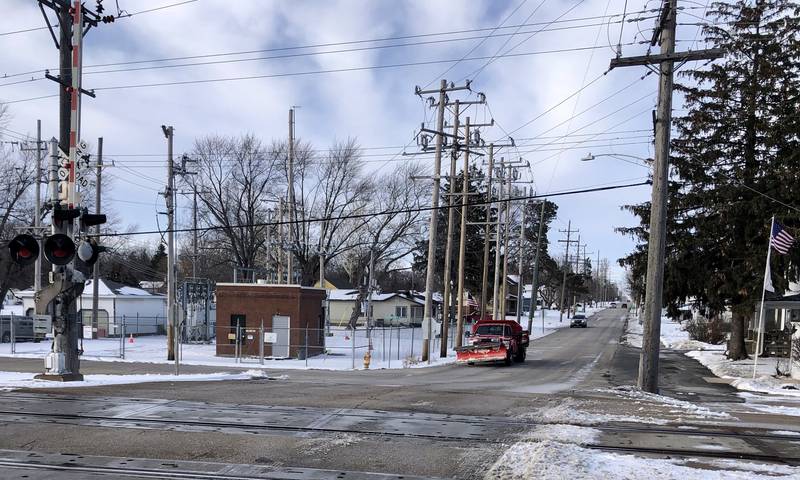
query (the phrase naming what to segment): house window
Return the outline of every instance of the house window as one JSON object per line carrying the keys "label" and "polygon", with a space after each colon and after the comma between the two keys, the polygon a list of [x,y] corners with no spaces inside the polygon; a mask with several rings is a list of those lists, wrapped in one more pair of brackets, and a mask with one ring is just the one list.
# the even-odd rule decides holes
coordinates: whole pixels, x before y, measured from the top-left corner
{"label": "house window", "polygon": [[407,306],[396,306],[395,311],[395,316],[399,318],[407,318],[408,308]]}
{"label": "house window", "polygon": [[415,319],[421,319],[424,315],[424,307],[420,306],[412,306],[411,309],[411,317]]}

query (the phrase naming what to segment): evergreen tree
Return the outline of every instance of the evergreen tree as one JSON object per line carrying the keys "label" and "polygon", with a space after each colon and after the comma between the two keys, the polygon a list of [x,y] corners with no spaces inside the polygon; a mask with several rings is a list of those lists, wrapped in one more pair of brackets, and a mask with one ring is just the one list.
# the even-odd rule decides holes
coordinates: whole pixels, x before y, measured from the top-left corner
{"label": "evergreen tree", "polygon": [[[690,301],[717,313],[729,308],[733,315],[728,352],[729,359],[747,358],[744,346],[746,320],[753,318],[756,302],[760,301],[770,219],[773,215],[789,227],[800,227],[799,211],[793,206],[800,195],[800,23],[800,5],[792,0],[758,0],[754,3],[739,0],[731,3],[714,3],[708,15],[711,21],[704,31],[706,41],[725,50],[726,56],[720,61],[681,72],[676,89],[683,94],[687,113],[675,119],[677,134],[672,143],[673,165],[667,234],[668,238],[664,300],[673,312],[679,304]],[[773,282],[779,290],[785,288],[787,276],[794,275],[800,256],[795,248],[788,256],[773,256]],[[649,217],[649,203],[626,207],[641,218],[641,226],[622,230],[646,242]],[[643,278],[646,267],[646,243],[641,243],[635,252],[620,262],[632,268],[634,277]]]}

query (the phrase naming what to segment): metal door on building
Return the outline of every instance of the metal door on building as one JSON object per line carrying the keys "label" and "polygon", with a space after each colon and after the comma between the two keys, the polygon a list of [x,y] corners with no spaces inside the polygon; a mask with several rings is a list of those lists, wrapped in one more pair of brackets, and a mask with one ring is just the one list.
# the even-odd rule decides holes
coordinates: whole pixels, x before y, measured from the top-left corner
{"label": "metal door on building", "polygon": [[275,343],[272,344],[272,357],[290,357],[290,317],[275,315],[272,319],[272,330],[276,335]]}

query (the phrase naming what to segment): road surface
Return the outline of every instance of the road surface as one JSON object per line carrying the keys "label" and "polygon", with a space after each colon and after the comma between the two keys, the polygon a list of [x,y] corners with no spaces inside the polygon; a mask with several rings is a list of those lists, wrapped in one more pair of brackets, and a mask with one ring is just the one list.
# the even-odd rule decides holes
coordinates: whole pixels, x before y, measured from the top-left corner
{"label": "road surface", "polygon": [[[31,472],[31,479],[47,473],[25,464],[19,450],[38,451],[36,463],[63,464],[62,453],[80,453],[80,469],[62,472],[80,478],[81,473],[125,477],[134,464],[145,470],[156,468],[148,459],[164,459],[188,478],[201,472],[229,470],[260,478],[395,478],[399,475],[433,478],[482,478],[485,471],[508,447],[540,423],[580,423],[577,418],[552,416],[566,405],[624,414],[635,405],[641,410],[642,400],[627,399],[612,388],[635,383],[637,350],[619,344],[624,331],[624,311],[610,308],[590,318],[588,329],[563,329],[532,342],[526,362],[509,367],[449,365],[431,368],[371,371],[270,371],[271,380],[136,384],[63,390],[6,392],[0,396],[0,450],[0,464]],[[597,426],[604,434],[593,448],[678,456],[696,451],[712,439],[717,449],[706,456],[746,458],[755,461],[793,460],[792,451],[800,451],[800,441],[771,435],[786,419],[755,415],[740,407],[731,387],[703,380],[709,375],[699,364],[677,353],[664,352],[662,383],[679,386],[664,389],[671,396],[738,408],[735,420],[721,414],[710,423],[701,415],[679,411],[673,406],[650,405],[651,414],[669,420],[679,419],[690,431],[610,421]],[[146,365],[86,362],[85,372],[146,369]],[[14,359],[1,359],[0,369],[40,368]]]}

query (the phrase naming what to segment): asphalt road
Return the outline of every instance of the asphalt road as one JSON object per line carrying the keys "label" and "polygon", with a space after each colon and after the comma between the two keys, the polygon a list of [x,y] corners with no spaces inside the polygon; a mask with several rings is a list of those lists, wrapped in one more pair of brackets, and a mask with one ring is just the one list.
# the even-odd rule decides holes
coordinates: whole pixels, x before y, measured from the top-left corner
{"label": "asphalt road", "polygon": [[[624,311],[609,309],[590,318],[588,329],[563,329],[532,342],[526,362],[508,367],[451,365],[431,368],[369,371],[270,371],[272,380],[154,383],[0,394],[0,449],[181,461],[205,461],[268,466],[277,470],[292,467],[314,469],[319,478],[354,478],[353,471],[449,478],[479,478],[505,449],[531,427],[531,420],[521,421],[522,416],[571,401],[625,412],[633,403],[598,389],[634,384],[638,357],[637,350],[619,344],[624,328]],[[675,385],[668,394],[718,402],[734,397],[730,387],[703,381],[703,367],[682,355],[667,352],[661,357],[665,384]],[[656,436],[636,431],[608,431],[603,438],[610,445],[645,444]],[[85,362],[85,372],[142,371],[147,365]],[[10,359],[0,359],[0,370],[9,368]],[[735,447],[736,443],[721,437],[720,444]],[[41,362],[23,366],[38,371]],[[676,416],[668,406],[661,414]],[[325,477],[332,469],[341,473]],[[682,430],[673,437],[684,438]]]}

